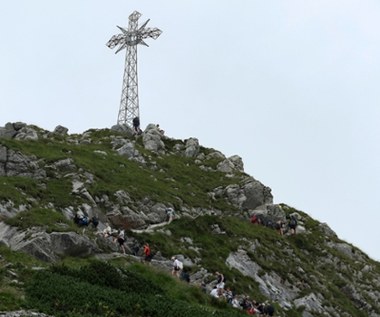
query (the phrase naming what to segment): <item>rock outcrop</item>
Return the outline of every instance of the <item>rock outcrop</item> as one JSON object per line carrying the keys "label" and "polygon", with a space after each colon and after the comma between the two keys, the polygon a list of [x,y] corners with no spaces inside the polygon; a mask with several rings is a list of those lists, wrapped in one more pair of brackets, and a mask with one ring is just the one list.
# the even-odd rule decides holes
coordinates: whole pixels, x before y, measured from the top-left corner
{"label": "rock outcrop", "polygon": [[[183,250],[183,254],[176,254],[191,270],[190,281],[195,284],[205,283],[206,289],[211,289],[216,283],[208,263],[218,263],[231,277],[231,283],[245,278],[267,299],[277,303],[284,317],[289,310],[301,317],[319,316],[350,317],[349,311],[360,311],[371,317],[380,317],[380,266],[355,247],[339,239],[327,224],[319,223],[304,213],[284,204],[274,204],[271,189],[245,172],[242,158],[236,155],[227,158],[221,151],[200,147],[198,139],[176,140],[168,138],[155,124],[148,125],[142,134],[137,137],[129,127],[117,125],[108,130],[89,130],[80,135],[69,135],[67,127],[57,126],[53,133],[22,123],[7,123],[0,131],[0,176],[3,180],[3,191],[0,196],[0,243],[15,251],[21,251],[45,262],[55,263],[66,257],[84,257],[95,256],[99,259],[112,259],[118,250],[114,235],[108,238],[101,233],[108,223],[114,229],[127,229],[126,247],[129,255],[135,262],[142,255],[140,235],[157,234],[163,240],[171,238],[169,250]],[[99,220],[98,227],[73,227],[74,217],[79,210]],[[203,260],[211,243],[197,238],[205,232],[215,238],[223,251],[221,255],[212,249],[215,259]],[[296,236],[286,229],[281,236],[275,229],[276,222],[286,223],[290,216],[295,216],[298,221]],[[161,269],[170,270],[171,260],[158,251],[151,264]],[[268,227],[248,223],[251,214],[263,216],[272,222]],[[46,317],[35,313],[15,311],[0,315],[9,317],[24,316]],[[55,145],[43,151],[30,151],[30,147],[40,141]],[[61,217],[46,220],[38,219],[40,211],[53,211]],[[179,226],[169,224],[166,211],[169,207],[174,209]],[[244,221],[252,227],[242,228],[239,236],[238,222],[226,226],[229,219]],[[194,224],[200,219],[207,219],[197,228]],[[30,226],[16,226],[25,219]],[[182,229],[187,235],[178,236]],[[344,300],[333,300],[340,295]],[[251,230],[262,234],[252,235]],[[349,305],[347,310],[341,303]],[[227,250],[223,243],[230,245]]]}

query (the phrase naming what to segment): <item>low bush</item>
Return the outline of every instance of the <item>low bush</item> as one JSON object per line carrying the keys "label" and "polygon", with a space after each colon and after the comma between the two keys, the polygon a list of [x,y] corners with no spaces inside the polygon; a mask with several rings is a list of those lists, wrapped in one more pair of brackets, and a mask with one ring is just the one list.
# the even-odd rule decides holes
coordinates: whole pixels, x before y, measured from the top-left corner
{"label": "low bush", "polygon": [[116,317],[122,316],[179,317],[204,317],[216,315],[224,317],[230,317],[241,316],[241,312],[230,308],[222,310],[211,307],[192,304],[170,297],[158,286],[136,273],[125,270],[120,270],[106,263],[96,262],[77,270],[63,266],[55,267],[50,270],[37,272],[26,286],[26,297],[28,306],[59,317],[111,316]]}

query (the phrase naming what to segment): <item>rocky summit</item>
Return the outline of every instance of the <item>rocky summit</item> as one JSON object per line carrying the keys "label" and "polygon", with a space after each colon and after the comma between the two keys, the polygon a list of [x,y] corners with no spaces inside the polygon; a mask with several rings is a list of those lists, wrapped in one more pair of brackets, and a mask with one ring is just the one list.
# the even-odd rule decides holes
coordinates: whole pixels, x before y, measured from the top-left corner
{"label": "rocky summit", "polygon": [[[110,129],[91,129],[81,134],[69,134],[67,128],[58,125],[53,132],[17,121],[0,128],[0,316],[192,316],[243,316],[249,314],[302,317],[323,316],[346,317],[380,317],[380,264],[352,245],[340,239],[327,224],[316,221],[305,212],[283,203],[274,204],[271,189],[244,171],[244,163],[238,155],[227,157],[220,151],[201,146],[196,138],[181,140],[170,138],[155,124],[149,124],[141,135],[135,135],[128,126],[115,126]],[[177,270],[173,266],[174,258],[184,265]],[[152,255],[145,253],[148,244]]]}

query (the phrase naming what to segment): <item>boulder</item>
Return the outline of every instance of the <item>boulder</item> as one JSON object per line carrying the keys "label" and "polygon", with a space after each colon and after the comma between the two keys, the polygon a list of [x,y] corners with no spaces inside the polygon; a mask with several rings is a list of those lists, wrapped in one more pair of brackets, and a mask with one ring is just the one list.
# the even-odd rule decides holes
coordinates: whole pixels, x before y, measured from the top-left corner
{"label": "boulder", "polygon": [[38,135],[36,130],[30,127],[26,126],[25,126],[18,131],[14,138],[18,140],[38,140]]}
{"label": "boulder", "polygon": [[18,251],[22,251],[31,255],[45,262],[54,262],[63,256],[75,256],[84,257],[99,251],[94,242],[85,236],[81,236],[74,232],[54,232],[50,234],[46,232],[41,231],[36,228],[31,228],[27,230],[18,230],[17,228],[9,226],[2,222],[0,222],[0,243],[4,244],[13,250]]}
{"label": "boulder", "polygon": [[322,300],[318,298],[318,296],[313,293],[312,293],[300,298],[294,299],[294,303],[297,308],[300,307],[305,307],[305,311],[321,314],[325,311],[322,304]]}
{"label": "boulder", "polygon": [[66,136],[68,133],[68,128],[64,127],[60,125],[59,125],[54,129],[54,133],[62,136]]}
{"label": "boulder", "polygon": [[250,210],[254,209],[259,206],[265,204],[273,204],[273,197],[271,193],[271,189],[269,187],[265,186],[260,182],[252,178],[251,180],[244,185],[242,189],[246,198],[242,205],[242,209]]}
{"label": "boulder", "polygon": [[293,299],[297,297],[299,289],[294,286],[284,282],[275,272],[268,272],[264,274],[260,274],[263,270],[257,263],[251,260],[245,249],[239,249],[235,252],[230,253],[226,260],[226,265],[239,271],[242,275],[250,277],[256,281],[259,285],[259,288],[262,294],[274,301],[278,302],[283,308],[291,308],[292,304],[291,303]]}
{"label": "boulder", "polygon": [[146,163],[144,158],[135,147],[134,143],[130,141],[127,140],[121,147],[116,150],[119,155],[127,157],[128,159],[136,161],[140,163],[145,164]]}
{"label": "boulder", "polygon": [[19,152],[12,150],[0,145],[0,176],[18,176],[31,177],[41,179],[46,177],[46,172],[40,168],[36,157],[32,156],[27,156]]}
{"label": "boulder", "polygon": [[199,143],[198,139],[194,138],[188,138],[190,139],[186,140],[185,147],[185,151],[184,155],[187,157],[195,157],[198,155],[199,151]]}
{"label": "boulder", "polygon": [[149,124],[145,130],[143,136],[143,140],[144,148],[151,151],[156,152],[160,151],[165,149],[165,145],[163,141],[162,140],[162,134],[155,124]]}

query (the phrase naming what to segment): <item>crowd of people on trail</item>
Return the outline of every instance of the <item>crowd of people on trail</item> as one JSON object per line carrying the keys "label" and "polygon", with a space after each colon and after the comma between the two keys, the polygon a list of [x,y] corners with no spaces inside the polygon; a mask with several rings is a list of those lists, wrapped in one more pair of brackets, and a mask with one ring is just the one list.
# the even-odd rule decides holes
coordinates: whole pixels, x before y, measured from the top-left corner
{"label": "crowd of people on trail", "polygon": [[[226,277],[221,273],[217,271],[215,274],[215,279],[210,285],[214,285],[211,291],[207,289],[207,285],[204,281],[201,285],[201,288],[212,297],[225,301],[234,308],[243,310],[249,315],[274,316],[275,309],[273,305],[267,302],[261,303],[255,301],[244,295],[238,295],[233,292],[230,287],[226,287]],[[126,248],[125,244],[126,240],[125,230],[121,228],[117,230],[111,228],[110,224],[106,223],[104,229],[96,233],[105,238],[109,238],[117,245],[119,253],[126,254]],[[172,262],[171,275],[185,282],[190,283],[190,275],[187,269],[176,255],[170,258]],[[267,218],[261,214],[253,214],[250,219],[251,223],[263,225],[278,230],[281,235],[285,233],[285,224],[282,220],[274,222]],[[80,210],[75,214],[74,221],[79,227],[86,227],[91,224],[96,230],[100,221],[95,217],[90,217],[84,210]],[[142,254],[139,246],[131,252],[135,256],[139,255],[141,260],[149,265],[153,258],[153,254],[150,245],[146,242],[143,246]],[[288,231],[292,234],[296,234],[297,221],[296,217],[291,216],[287,222]],[[166,221],[169,225],[176,217],[174,209],[170,207],[165,209],[166,215]],[[127,247],[129,251],[131,250]]]}
{"label": "crowd of people on trail", "polygon": [[281,219],[277,220],[275,220],[262,214],[259,214],[253,213],[250,218],[250,222],[253,224],[257,224],[265,226],[269,228],[272,228],[276,230],[281,235],[283,235],[289,232],[292,236],[296,234],[296,229],[298,224],[297,217],[294,215],[290,215],[288,221],[285,221]]}
{"label": "crowd of people on trail", "polygon": [[[238,295],[233,292],[230,287],[226,287],[226,278],[223,274],[219,272],[215,272],[216,281],[214,286],[209,293],[210,296],[220,299],[225,301],[233,307],[239,309],[246,311],[247,314],[250,315],[260,314],[266,316],[274,316],[275,309],[273,305],[267,302],[265,303],[260,303],[254,300],[252,300],[247,296],[242,295]],[[207,292],[206,286],[205,282],[201,285],[205,292]]]}
{"label": "crowd of people on trail", "polygon": [[[235,294],[230,288],[231,287],[226,287],[226,277],[221,272],[215,272],[216,281],[212,282],[215,284],[211,290],[212,291],[208,291],[206,282],[201,282],[201,287],[205,293],[207,293],[211,296],[220,300],[224,300],[233,307],[239,309],[244,310],[249,315],[260,314],[263,316],[274,316],[275,311],[275,307],[269,302],[261,303],[251,299],[247,296]],[[189,283],[190,281],[190,277],[189,273],[185,269],[183,264],[176,255],[171,258],[172,262],[172,269],[171,274],[179,279]]]}

